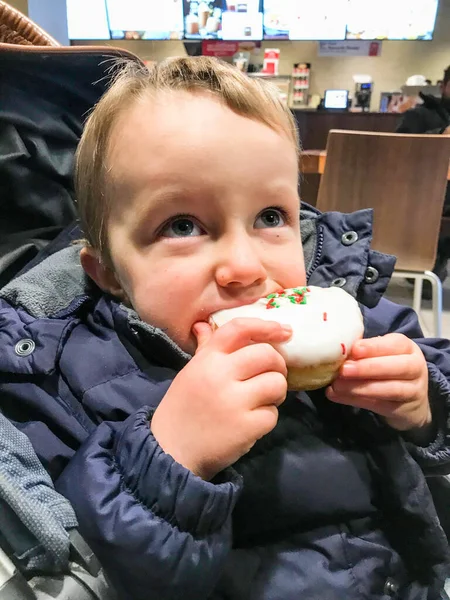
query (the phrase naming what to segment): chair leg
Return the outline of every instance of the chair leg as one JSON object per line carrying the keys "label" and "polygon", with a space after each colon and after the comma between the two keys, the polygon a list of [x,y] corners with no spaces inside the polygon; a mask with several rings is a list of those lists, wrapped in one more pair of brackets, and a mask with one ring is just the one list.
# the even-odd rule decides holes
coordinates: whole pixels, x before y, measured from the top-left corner
{"label": "chair leg", "polygon": [[421,310],[423,282],[423,278],[421,277],[415,277],[414,282],[413,304],[413,308],[417,315],[419,315]]}
{"label": "chair leg", "polygon": [[418,316],[420,322],[422,288],[424,279],[430,281],[432,289],[432,307],[434,326],[433,334],[437,337],[442,336],[442,301],[443,295],[441,279],[432,271],[419,272],[399,271],[394,271],[392,275],[393,278],[405,278],[409,277],[414,278],[414,285],[413,308]]}
{"label": "chair leg", "polygon": [[434,272],[430,271],[424,271],[424,278],[431,282],[432,290],[432,306],[434,321],[434,333],[435,337],[441,337],[442,333],[442,298],[443,294],[442,289],[442,284],[440,279]]}

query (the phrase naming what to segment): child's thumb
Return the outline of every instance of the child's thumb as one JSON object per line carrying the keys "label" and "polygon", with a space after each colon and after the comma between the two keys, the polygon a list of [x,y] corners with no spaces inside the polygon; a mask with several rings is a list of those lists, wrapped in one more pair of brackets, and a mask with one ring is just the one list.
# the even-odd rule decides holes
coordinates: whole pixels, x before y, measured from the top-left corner
{"label": "child's thumb", "polygon": [[211,326],[206,322],[198,322],[193,325],[192,330],[197,340],[197,346],[196,353],[204,346],[208,343],[213,333]]}

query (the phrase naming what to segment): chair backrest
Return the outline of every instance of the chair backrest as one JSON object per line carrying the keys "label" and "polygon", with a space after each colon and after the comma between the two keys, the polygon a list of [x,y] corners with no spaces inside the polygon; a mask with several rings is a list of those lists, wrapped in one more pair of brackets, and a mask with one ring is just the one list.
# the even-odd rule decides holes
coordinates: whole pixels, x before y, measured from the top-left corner
{"label": "chair backrest", "polygon": [[374,208],[374,227],[372,248],[397,256],[397,269],[403,270],[422,271],[431,269],[434,264],[450,161],[450,136],[397,134],[333,130],[328,135],[326,164],[320,185],[317,206],[322,211],[350,212],[365,208]]}
{"label": "chair backrest", "polygon": [[58,42],[35,23],[22,13],[5,2],[0,0],[0,42],[5,43],[24,45],[49,46],[61,46]]}

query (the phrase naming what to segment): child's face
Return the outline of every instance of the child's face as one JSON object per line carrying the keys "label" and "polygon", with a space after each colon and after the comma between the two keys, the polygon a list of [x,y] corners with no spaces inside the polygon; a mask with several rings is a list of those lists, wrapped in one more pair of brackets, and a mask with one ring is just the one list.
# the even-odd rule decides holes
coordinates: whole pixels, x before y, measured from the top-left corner
{"label": "child's face", "polygon": [[214,311],[250,303],[280,288],[304,285],[306,280],[299,226],[298,169],[296,154],[292,142],[263,124],[238,115],[206,94],[192,94],[177,92],[146,101],[130,109],[119,122],[113,135],[110,158],[115,194],[108,230],[111,256],[119,286],[142,319],[161,328],[187,352],[195,352],[196,342],[191,330],[194,323],[206,320]]}

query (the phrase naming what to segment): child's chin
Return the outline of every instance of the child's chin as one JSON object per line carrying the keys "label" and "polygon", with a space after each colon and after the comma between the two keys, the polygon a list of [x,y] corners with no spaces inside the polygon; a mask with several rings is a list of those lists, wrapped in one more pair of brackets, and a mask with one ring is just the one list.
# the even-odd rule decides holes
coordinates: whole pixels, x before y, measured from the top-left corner
{"label": "child's chin", "polygon": [[195,354],[197,347],[197,340],[193,334],[185,336],[181,335],[174,332],[171,338],[178,346],[182,351],[192,356]]}

